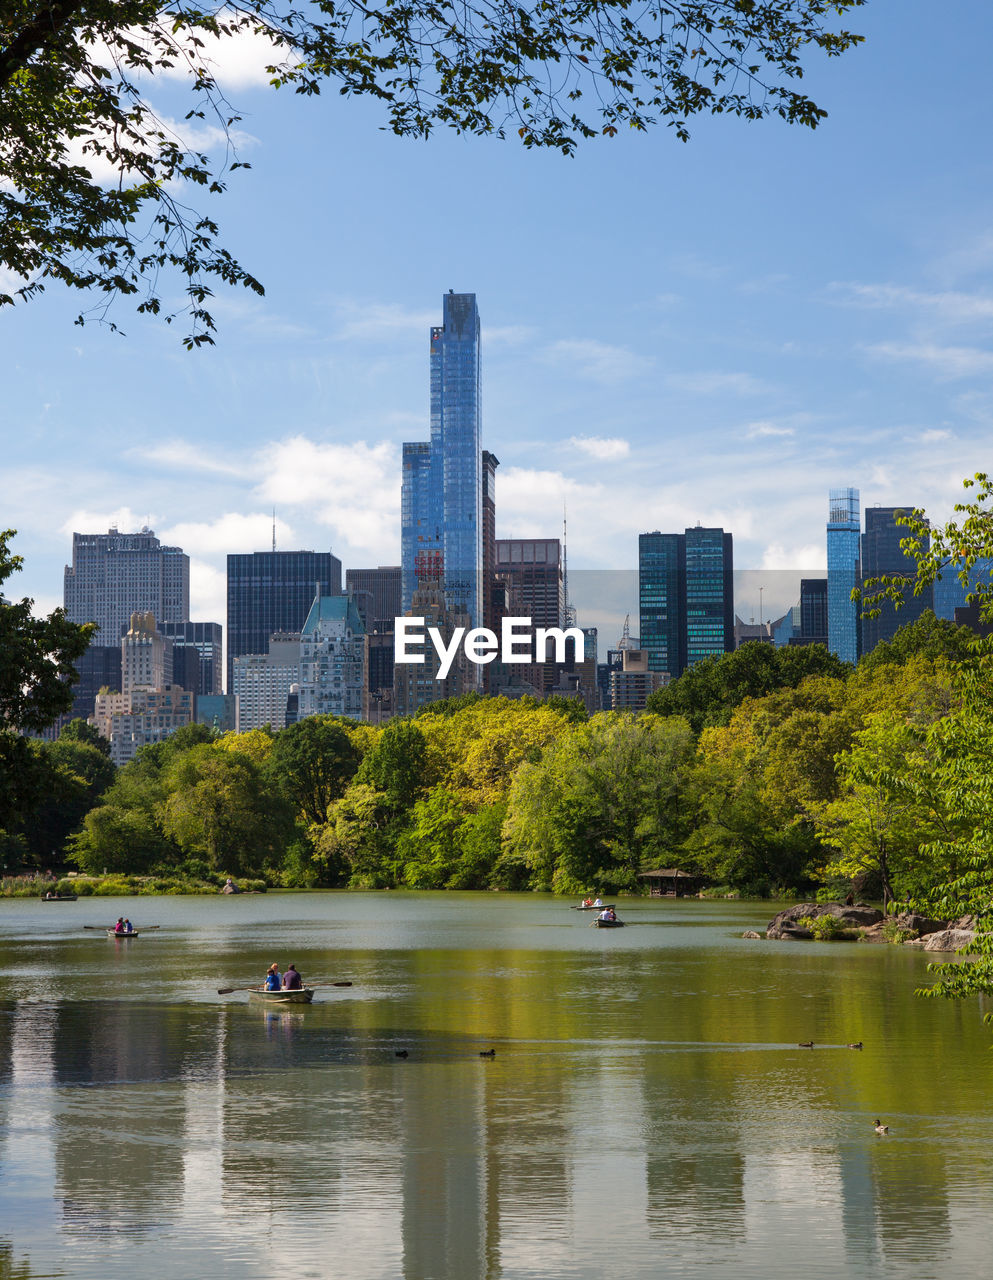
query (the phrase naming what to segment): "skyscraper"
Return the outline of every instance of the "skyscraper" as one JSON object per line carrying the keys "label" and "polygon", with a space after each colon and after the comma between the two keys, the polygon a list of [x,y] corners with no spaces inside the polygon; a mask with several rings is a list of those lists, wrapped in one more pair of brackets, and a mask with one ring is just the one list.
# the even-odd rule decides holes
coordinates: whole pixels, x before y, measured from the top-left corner
{"label": "skyscraper", "polygon": [[297,551],[273,551],[228,555],[227,560],[227,691],[234,692],[232,678],[234,658],[249,654],[262,655],[269,653],[269,638],[276,633],[300,633],[316,594],[341,595],[341,561],[329,552]]}
{"label": "skyscraper", "polygon": [[827,619],[828,649],[843,661],[855,664],[860,654],[861,621],[859,605],[851,600],[851,593],[859,581],[860,529],[860,495],[858,489],[849,487],[842,489],[831,489],[829,495],[829,515],[827,527],[827,572],[828,590]]}
{"label": "skyscraper", "polygon": [[393,619],[401,613],[402,587],[400,566],[381,566],[374,569],[347,569],[345,576],[346,593],[354,600],[364,627],[367,632],[388,622],[392,630]]}
{"label": "skyscraper", "polygon": [[718,656],[734,649],[733,535],[720,528],[687,528],[683,534],[648,533],[639,536],[639,563],[640,647],[648,656],[649,669],[678,677],[686,668],[707,657]]}
{"label": "skyscraper", "polygon": [[[934,608],[934,589],[929,584],[919,596],[914,594],[913,587],[917,571],[915,560],[901,549],[900,542],[911,533],[907,527],[897,523],[896,517],[902,513],[911,514],[913,507],[867,507],[865,511],[865,530],[861,537],[861,575],[863,580],[883,576],[904,576],[907,580],[902,606],[898,611],[888,599],[879,603],[879,616],[862,618],[862,653],[869,653],[880,641],[892,639],[897,629],[918,619],[924,611]],[[929,546],[929,539],[924,538],[924,550]]]}
{"label": "skyscraper", "polygon": [[639,578],[640,642],[642,651],[647,652],[650,671],[667,672],[675,679],[686,667],[685,591],[686,556],[684,535],[663,533],[656,531],[639,535]]}
{"label": "skyscraper", "polygon": [[480,322],[475,295],[450,292],[444,297],[442,325],[430,329],[430,443],[404,443],[401,512],[403,607],[409,613],[415,589],[430,582],[441,582],[448,612],[467,615],[473,628],[483,622],[483,590]]}
{"label": "skyscraper", "polygon": [[134,534],[123,534],[112,526],[107,534],[73,533],[72,565],[64,569],[64,606],[69,620],[76,623],[96,622],[99,628],[95,644],[117,648],[134,612],[152,612],[159,621],[184,622],[189,619],[189,558],[180,548],[163,546],[151,530],[145,528]]}

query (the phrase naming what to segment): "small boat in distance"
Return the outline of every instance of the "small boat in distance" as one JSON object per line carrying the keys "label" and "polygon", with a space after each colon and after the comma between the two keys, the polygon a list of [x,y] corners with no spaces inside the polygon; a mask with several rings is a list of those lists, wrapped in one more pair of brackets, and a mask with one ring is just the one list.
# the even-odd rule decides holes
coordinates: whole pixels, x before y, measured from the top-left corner
{"label": "small boat in distance", "polygon": [[127,939],[139,937],[139,930],[133,929],[129,931],[123,930],[119,931],[108,927],[106,936],[119,939]]}
{"label": "small boat in distance", "polygon": [[49,892],[40,896],[42,902],[56,902],[77,901],[78,894],[56,894]]}
{"label": "small boat in distance", "polygon": [[578,905],[572,905],[571,908],[580,911],[601,911],[609,908],[614,910],[614,904],[584,904]]}
{"label": "small boat in distance", "polygon": [[249,1000],[263,1003],[280,1004],[286,1003],[299,1004],[308,1004],[312,1002],[315,988],[306,987],[291,989],[267,990],[262,987],[248,988],[249,994]]}
{"label": "small boat in distance", "polygon": [[618,919],[603,919],[599,917],[591,923],[599,928],[611,928],[624,927],[624,922]]}

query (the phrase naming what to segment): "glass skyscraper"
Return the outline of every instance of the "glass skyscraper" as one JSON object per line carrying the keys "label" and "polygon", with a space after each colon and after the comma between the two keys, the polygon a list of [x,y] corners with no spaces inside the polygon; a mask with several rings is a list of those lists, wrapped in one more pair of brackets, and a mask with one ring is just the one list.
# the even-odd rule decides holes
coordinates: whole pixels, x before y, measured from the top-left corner
{"label": "glass skyscraper", "polygon": [[[881,641],[890,640],[899,628],[918,619],[925,610],[934,609],[934,590],[928,585],[919,596],[913,590],[917,572],[916,562],[900,546],[901,540],[910,536],[910,529],[896,522],[899,514],[911,514],[914,508],[867,507],[865,513],[865,529],[861,539],[861,575],[863,580],[886,575],[906,577],[903,604],[898,611],[889,600],[881,601],[879,617],[862,619],[862,653],[869,653]],[[929,548],[929,538],[924,538],[924,549]]]}
{"label": "glass skyscraper", "polygon": [[700,660],[730,652],[734,647],[733,564],[733,537],[721,528],[687,528],[683,534],[646,533],[639,536],[640,648],[648,653],[649,670],[667,672],[673,679]]}
{"label": "glass skyscraper", "polygon": [[329,552],[297,551],[274,551],[227,555],[227,691],[233,692],[233,659],[246,655],[266,655],[269,651],[269,637],[276,633],[300,633],[316,595],[332,596],[341,594],[341,561]]}
{"label": "glass skyscraper", "polygon": [[480,320],[475,295],[450,292],[444,296],[443,324],[430,330],[430,442],[404,443],[401,510],[401,539],[404,611],[410,611],[413,595],[419,584],[442,583],[447,611],[468,615],[474,628],[483,622],[482,596],[483,576]]}
{"label": "glass skyscraper", "polygon": [[852,601],[851,592],[859,584],[860,529],[860,494],[858,488],[830,489],[827,532],[828,604],[828,649],[845,662],[856,663],[860,654],[860,626],[859,605]]}

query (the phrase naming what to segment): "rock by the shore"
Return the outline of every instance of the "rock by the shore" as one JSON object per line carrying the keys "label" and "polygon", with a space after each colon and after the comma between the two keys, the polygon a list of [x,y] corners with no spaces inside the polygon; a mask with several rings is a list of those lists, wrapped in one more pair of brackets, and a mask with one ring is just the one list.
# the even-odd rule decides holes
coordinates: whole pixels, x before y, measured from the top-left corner
{"label": "rock by the shore", "polygon": [[972,929],[948,928],[930,934],[923,940],[923,949],[930,951],[955,951],[969,944],[974,940],[975,934]]}
{"label": "rock by the shore", "polygon": [[883,920],[882,912],[864,904],[834,903],[802,903],[777,914],[767,927],[766,937],[772,939],[810,938],[811,932],[796,923],[805,918],[816,918],[823,915],[834,915],[845,927],[853,929],[867,928]]}
{"label": "rock by the shore", "polygon": [[761,939],[761,934],[753,930],[747,930],[741,935],[745,939]]}

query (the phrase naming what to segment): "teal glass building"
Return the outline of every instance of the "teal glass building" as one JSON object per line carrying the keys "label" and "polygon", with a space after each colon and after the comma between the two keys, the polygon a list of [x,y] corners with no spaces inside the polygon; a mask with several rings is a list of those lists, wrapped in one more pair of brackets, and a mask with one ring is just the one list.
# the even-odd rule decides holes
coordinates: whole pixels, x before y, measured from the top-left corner
{"label": "teal glass building", "polygon": [[861,653],[861,622],[858,605],[851,598],[851,592],[859,583],[860,543],[860,494],[857,488],[830,489],[827,531],[827,572],[828,590],[827,617],[829,650],[845,662],[856,663]]}
{"label": "teal glass building", "polygon": [[482,625],[483,564],[480,321],[475,295],[450,292],[443,299],[443,324],[430,330],[430,441],[403,444],[401,508],[402,609],[409,612],[414,592],[420,584],[435,581],[443,584],[446,610],[470,616],[472,626]]}
{"label": "teal glass building", "polygon": [[646,533],[639,536],[639,600],[641,649],[648,652],[649,670],[667,672],[673,679],[700,660],[732,651],[734,645],[733,560],[733,537],[721,528],[687,528],[683,534]]}

